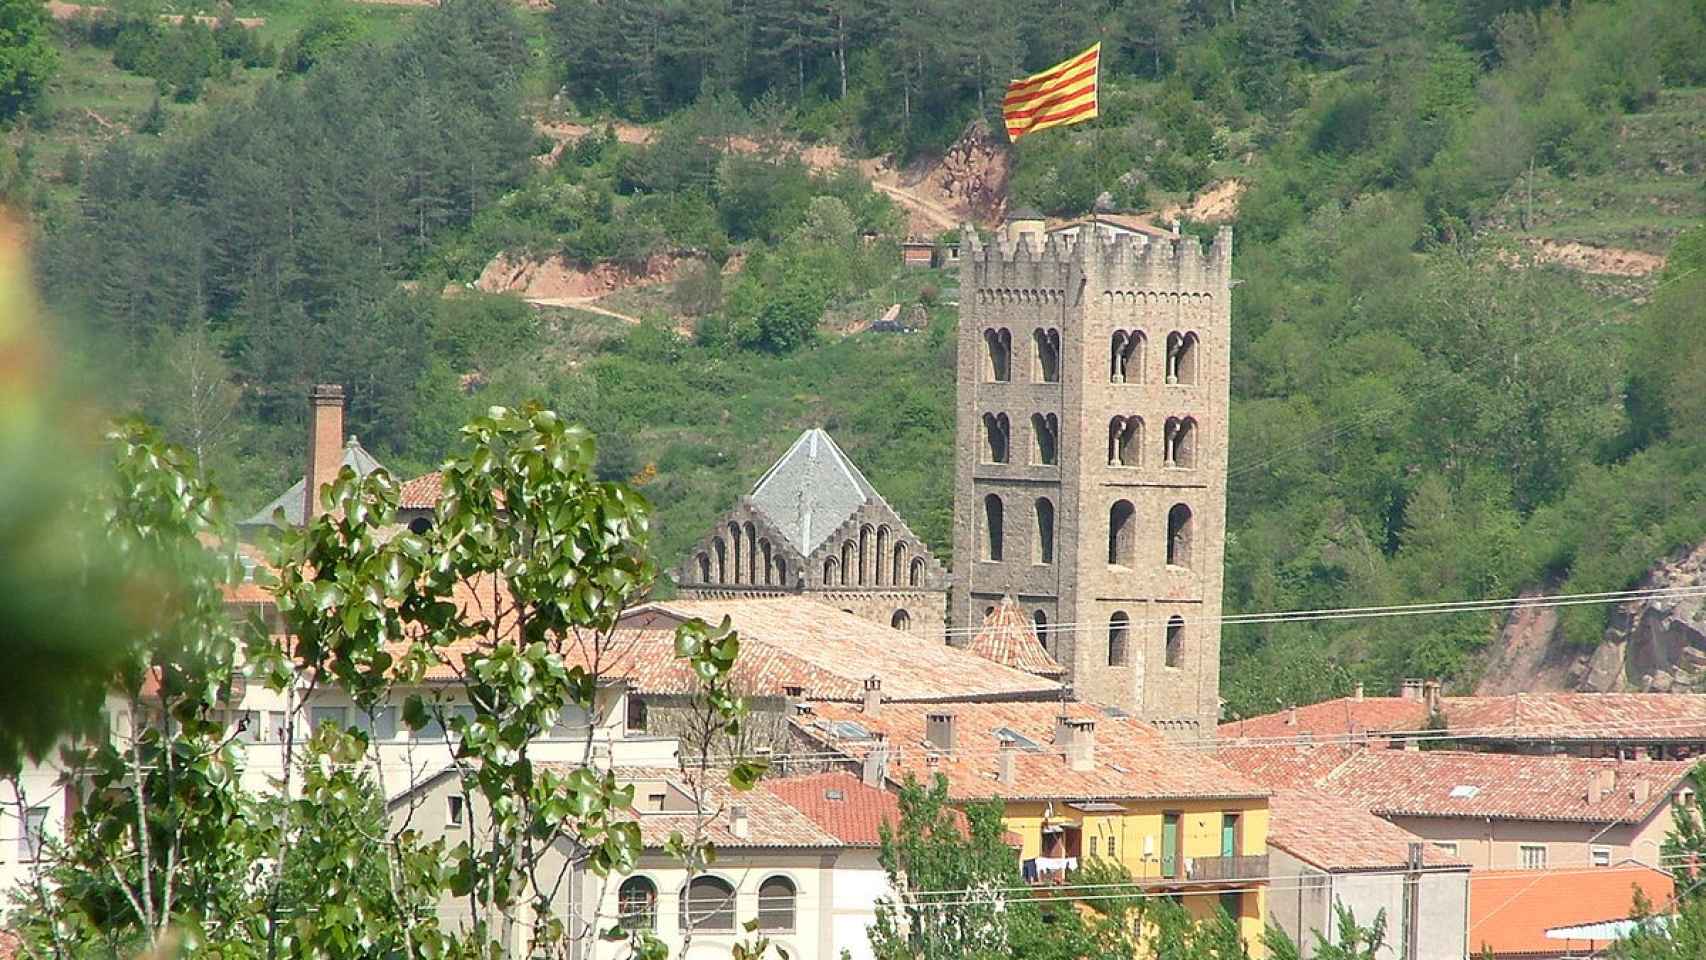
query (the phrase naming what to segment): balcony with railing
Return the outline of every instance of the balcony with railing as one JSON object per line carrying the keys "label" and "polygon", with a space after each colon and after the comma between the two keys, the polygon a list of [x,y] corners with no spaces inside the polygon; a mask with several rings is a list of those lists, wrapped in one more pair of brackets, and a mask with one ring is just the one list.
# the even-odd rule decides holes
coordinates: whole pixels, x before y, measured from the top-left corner
{"label": "balcony with railing", "polygon": [[1191,882],[1221,882],[1259,880],[1269,876],[1269,858],[1267,854],[1254,855],[1201,857],[1188,858],[1185,863],[1186,868],[1183,880]]}

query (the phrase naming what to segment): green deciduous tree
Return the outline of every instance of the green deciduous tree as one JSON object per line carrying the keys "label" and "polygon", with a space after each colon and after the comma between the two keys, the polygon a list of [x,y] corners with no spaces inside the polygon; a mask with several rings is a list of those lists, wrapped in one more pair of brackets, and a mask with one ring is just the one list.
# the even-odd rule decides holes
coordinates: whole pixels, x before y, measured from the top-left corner
{"label": "green deciduous tree", "polygon": [[38,103],[57,67],[59,57],[50,42],[51,23],[44,0],[0,0],[0,123],[7,122]]}

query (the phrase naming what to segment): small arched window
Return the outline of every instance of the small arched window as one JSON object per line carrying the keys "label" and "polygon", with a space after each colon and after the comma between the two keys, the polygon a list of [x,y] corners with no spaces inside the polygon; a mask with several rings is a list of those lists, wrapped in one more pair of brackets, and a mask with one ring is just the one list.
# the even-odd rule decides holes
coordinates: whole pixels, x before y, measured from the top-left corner
{"label": "small arched window", "polygon": [[1188,385],[1198,383],[1198,336],[1194,333],[1175,333],[1168,335],[1167,346],[1167,383]]}
{"label": "small arched window", "polygon": [[1039,642],[1046,651],[1053,652],[1050,643],[1049,621],[1046,611],[1039,609],[1034,611],[1032,617],[1033,627]]}
{"label": "small arched window", "polygon": [[[772,547],[767,538],[759,541],[758,553],[762,571],[761,576],[763,584],[768,586],[774,584],[774,573],[772,553]],[[755,583],[760,581],[754,579]]]}
{"label": "small arched window", "polygon": [[871,526],[867,524],[861,527],[859,532],[857,566],[857,584],[862,585],[867,585],[871,583],[871,577],[873,570],[872,543],[874,538],[874,532]]}
{"label": "small arched window", "polygon": [[925,577],[925,560],[921,557],[914,557],[911,562],[909,576],[909,585],[916,587],[923,586]]}
{"label": "small arched window", "polygon": [[855,556],[856,546],[852,540],[846,540],[842,546],[840,561],[840,585],[845,586],[853,583],[857,567],[857,560]]}
{"label": "small arched window", "polygon": [[1058,461],[1058,417],[1054,414],[1035,413],[1031,418],[1034,439],[1033,454],[1033,462],[1039,465],[1056,465]]}
{"label": "small arched window", "polygon": [[911,618],[909,612],[904,609],[897,609],[891,617],[891,627],[897,630],[906,631],[910,631],[911,627]]}
{"label": "small arched window", "polygon": [[907,582],[906,578],[907,562],[907,548],[905,542],[896,540],[892,548],[892,558],[890,567],[893,584],[897,586],[903,585]]}
{"label": "small arched window", "polygon": [[795,928],[796,886],[786,877],[777,875],[767,878],[759,887],[758,926],[761,932],[789,932]]}
{"label": "small arched window", "polygon": [[985,463],[1008,463],[1010,459],[1010,421],[1005,413],[984,413],[983,420],[985,439]]}
{"label": "small arched window", "polygon": [[1171,566],[1190,567],[1192,563],[1193,518],[1190,508],[1184,504],[1176,504],[1169,510],[1167,526],[1166,563]]}
{"label": "small arched window", "polygon": [[1185,418],[1171,418],[1167,421],[1164,445],[1165,466],[1185,468],[1195,467],[1196,441],[1196,423],[1193,418]]}
{"label": "small arched window", "polygon": [[1136,545],[1135,522],[1135,507],[1130,501],[1120,500],[1111,505],[1109,516],[1108,551],[1108,564],[1113,565],[1131,567],[1135,566]]}
{"label": "small arched window", "polygon": [[735,892],[732,885],[718,877],[702,875],[694,878],[682,893],[681,928],[687,930],[731,931],[735,929]]}
{"label": "small arched window", "polygon": [[732,549],[731,558],[732,562],[731,577],[733,583],[739,584],[744,581],[743,567],[749,545],[743,544],[741,527],[738,523],[730,522],[727,528]]}
{"label": "small arched window", "polygon": [[712,583],[712,570],[710,556],[704,552],[699,552],[696,558],[700,583]]}
{"label": "small arched window", "polygon": [[1004,328],[986,329],[983,334],[986,349],[985,366],[985,381],[990,382],[1008,382],[1011,378],[1011,332]]}
{"label": "small arched window", "polygon": [[1110,420],[1108,435],[1108,466],[1119,467],[1133,467],[1141,465],[1143,437],[1143,422],[1140,416],[1116,416]]}
{"label": "small arched window", "polygon": [[652,881],[642,876],[630,876],[620,886],[618,896],[619,924],[623,929],[631,931],[651,931],[655,929],[657,901],[657,890]]}
{"label": "small arched window", "polygon": [[1166,628],[1165,643],[1165,666],[1173,668],[1181,666],[1184,642],[1185,624],[1184,619],[1176,615],[1169,618]]}
{"label": "small arched window", "polygon": [[1140,331],[1117,331],[1112,335],[1110,361],[1110,382],[1117,384],[1142,382],[1143,350],[1146,336]]}
{"label": "small arched window", "polygon": [[1110,618],[1108,627],[1107,648],[1107,665],[1112,666],[1125,666],[1128,662],[1130,617],[1123,611],[1116,611]]}
{"label": "small arched window", "polygon": [[983,559],[989,561],[1001,561],[1003,557],[1004,507],[1001,498],[995,494],[989,494],[984,498],[983,551]]}
{"label": "small arched window", "polygon": [[834,556],[824,559],[822,585],[826,587],[838,585],[839,577],[839,562]]}
{"label": "small arched window", "polygon": [[727,550],[724,540],[720,537],[715,537],[712,544],[716,563],[716,582],[720,584],[728,582],[727,568],[728,564]]}
{"label": "small arched window", "polygon": [[878,586],[897,582],[897,575],[895,571],[889,564],[889,553],[890,531],[886,525],[882,525],[877,529],[875,544],[873,583]]}
{"label": "small arched window", "polygon": [[1033,334],[1036,362],[1033,376],[1037,382],[1048,383],[1060,383],[1061,336],[1059,330],[1050,328],[1038,328]]}
{"label": "small arched window", "polygon": [[749,521],[744,524],[744,535],[747,552],[747,575],[746,582],[750,584],[758,584],[762,575],[759,571],[759,555],[755,525]]}
{"label": "small arched window", "polygon": [[788,586],[786,561],[780,556],[774,557],[774,563],[776,583],[782,586]]}
{"label": "small arched window", "polygon": [[1037,498],[1034,503],[1035,519],[1035,532],[1032,561],[1036,564],[1050,564],[1054,562],[1055,513],[1053,503],[1048,498]]}

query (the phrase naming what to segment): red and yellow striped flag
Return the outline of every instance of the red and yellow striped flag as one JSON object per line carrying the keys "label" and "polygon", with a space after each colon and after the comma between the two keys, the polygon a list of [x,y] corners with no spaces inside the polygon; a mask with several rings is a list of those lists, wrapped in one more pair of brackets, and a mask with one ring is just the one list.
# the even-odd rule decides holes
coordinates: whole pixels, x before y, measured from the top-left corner
{"label": "red and yellow striped flag", "polygon": [[1011,142],[1026,134],[1057,126],[1071,124],[1093,119],[1098,115],[1099,42],[1082,53],[1048,69],[1011,83],[1003,102],[1003,116]]}

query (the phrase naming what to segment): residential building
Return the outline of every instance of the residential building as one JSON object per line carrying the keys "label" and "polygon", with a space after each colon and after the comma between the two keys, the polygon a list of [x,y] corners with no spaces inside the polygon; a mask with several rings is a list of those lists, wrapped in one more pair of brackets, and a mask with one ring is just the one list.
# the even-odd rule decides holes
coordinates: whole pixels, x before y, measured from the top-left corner
{"label": "residential building", "polygon": [[1638,864],[1620,864],[1596,871],[1561,871],[1538,874],[1524,871],[1476,873],[1471,884],[1469,955],[1497,960],[1561,960],[1602,956],[1622,926],[1613,922],[1631,917],[1637,889],[1656,913],[1666,913],[1674,904],[1674,883],[1668,873]]}
{"label": "residential building", "polygon": [[1051,624],[1049,650],[1082,698],[1119,707],[1165,730],[1189,737],[1212,736],[1219,717],[1219,641],[1225,508],[1230,331],[1231,231],[1224,228],[1207,251],[1192,237],[1115,236],[1099,230],[1079,239],[1045,235],[1041,215],[1017,210],[1004,231],[985,246],[970,226],[964,228],[957,381],[954,582],[949,620],[967,633],[1005,597],[1012,595],[1039,624]]}
{"label": "residential building", "polygon": [[1267,747],[1230,743],[1215,752],[1220,761],[1271,787],[1309,786],[1335,794],[1427,841],[1439,852],[1484,870],[1603,867],[1628,860],[1658,864],[1661,845],[1671,828],[1673,805],[1691,799],[1690,764],[1677,761],[1629,761],[1466,752],[1355,748],[1339,745]]}
{"label": "residential building", "polygon": [[1236,917],[1245,940],[1256,950],[1266,916],[1264,891],[1269,873],[1267,791],[1203,753],[1179,745],[1121,711],[1081,703],[989,702],[944,704],[890,703],[874,699],[860,706],[837,703],[806,703],[793,721],[802,753],[836,751],[871,784],[946,779],[951,802],[1001,800],[1006,828],[1015,837],[1025,876],[1042,885],[1064,881],[1085,859],[1115,860],[1150,890],[1177,896],[1196,916],[1209,916],[1219,907]]}
{"label": "residential building", "polygon": [[689,552],[675,574],[683,598],[699,600],[800,594],[879,623],[942,642],[946,601],[946,572],[927,547],[824,430],[806,430]]}
{"label": "residential building", "polygon": [[1337,909],[1348,909],[1360,924],[1369,925],[1383,915],[1388,936],[1378,955],[1383,960],[1460,960],[1467,954],[1470,866],[1354,804],[1317,790],[1279,790],[1271,797],[1268,842],[1272,887],[1268,894],[1268,920],[1303,948],[1303,956],[1311,956],[1324,943],[1337,943]]}

